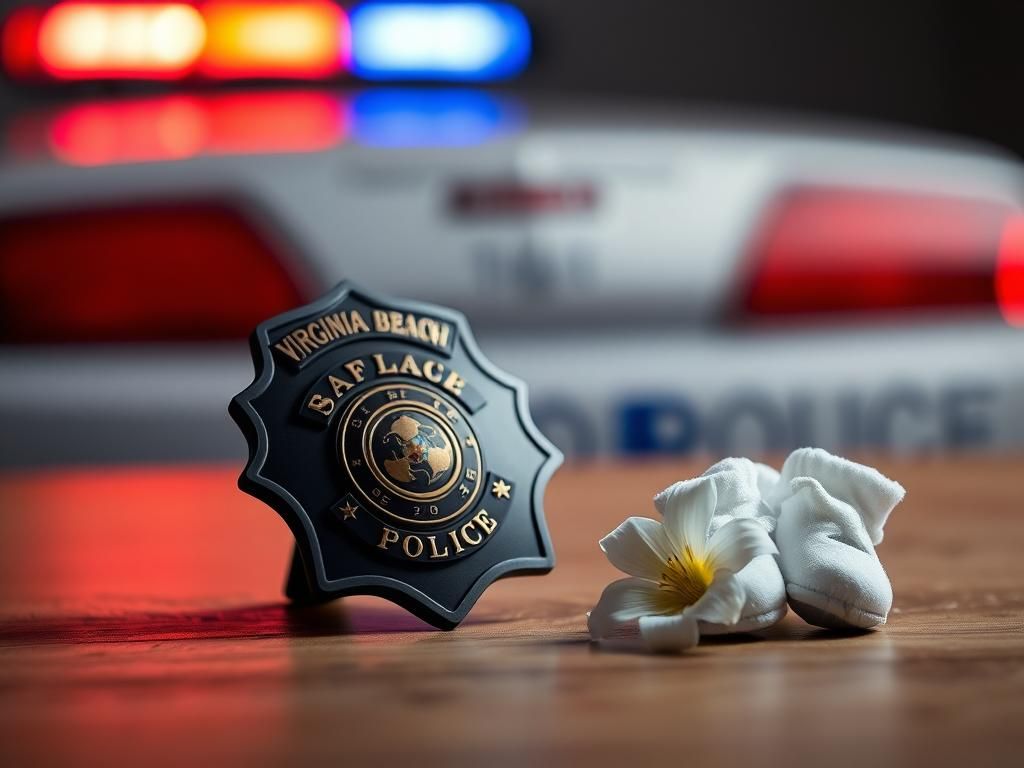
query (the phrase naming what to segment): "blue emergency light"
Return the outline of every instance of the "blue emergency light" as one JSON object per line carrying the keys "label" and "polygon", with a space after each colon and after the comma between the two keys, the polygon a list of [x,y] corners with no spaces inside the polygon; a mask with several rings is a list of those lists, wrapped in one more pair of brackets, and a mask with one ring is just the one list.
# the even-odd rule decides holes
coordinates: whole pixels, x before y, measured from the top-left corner
{"label": "blue emergency light", "polygon": [[526,19],[518,9],[506,4],[460,2],[442,3],[408,2],[365,2],[350,12],[352,42],[351,67],[356,76],[369,80],[411,80],[486,81],[506,79],[520,73],[529,61],[531,49],[531,33]]}

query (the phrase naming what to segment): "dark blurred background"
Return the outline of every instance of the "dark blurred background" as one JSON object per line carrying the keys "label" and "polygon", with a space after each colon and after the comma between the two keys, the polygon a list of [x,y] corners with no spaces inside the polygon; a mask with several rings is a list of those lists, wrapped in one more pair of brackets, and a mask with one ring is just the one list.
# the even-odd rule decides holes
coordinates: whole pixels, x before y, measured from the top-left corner
{"label": "dark blurred background", "polygon": [[[1021,35],[1024,30],[1024,3],[1009,0],[824,3],[807,0],[779,0],[769,3],[723,0],[716,2],[633,0],[628,3],[596,3],[585,0],[525,0],[517,3],[535,27],[535,54],[530,66],[514,83],[502,85],[568,97],[613,97],[618,100],[792,110],[812,115],[879,120],[968,136],[996,143],[1024,155],[1024,59],[1021,55]],[[14,87],[4,80],[0,91],[5,108],[53,97],[50,92]],[[94,93],[110,87],[79,83],[77,90]],[[1,5],[9,10],[25,4],[8,0]]]}
{"label": "dark blurred background", "polygon": [[1024,28],[1024,4],[1010,0],[970,2],[809,2],[794,0],[764,3],[729,0],[714,3],[641,1],[598,5],[580,0],[561,2],[527,2],[522,5],[545,22],[550,37],[538,40],[543,64],[523,82],[558,91],[613,95],[623,98],[654,97],[677,102],[792,109],[810,113],[882,120],[974,136],[1024,153],[1024,106],[1018,96],[1024,86],[1024,57],[1020,56],[1021,33]]}

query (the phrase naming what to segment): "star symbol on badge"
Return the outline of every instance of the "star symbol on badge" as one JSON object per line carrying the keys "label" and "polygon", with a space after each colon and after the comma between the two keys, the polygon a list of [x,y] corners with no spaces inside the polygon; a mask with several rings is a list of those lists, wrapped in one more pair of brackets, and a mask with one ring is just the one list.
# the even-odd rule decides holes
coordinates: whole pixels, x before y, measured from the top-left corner
{"label": "star symbol on badge", "polygon": [[346,501],[345,505],[339,508],[339,512],[341,512],[343,516],[342,520],[355,519],[358,507],[352,504],[348,501]]}
{"label": "star symbol on badge", "polygon": [[497,479],[492,485],[491,493],[498,499],[510,499],[510,493],[512,486],[501,479]]}

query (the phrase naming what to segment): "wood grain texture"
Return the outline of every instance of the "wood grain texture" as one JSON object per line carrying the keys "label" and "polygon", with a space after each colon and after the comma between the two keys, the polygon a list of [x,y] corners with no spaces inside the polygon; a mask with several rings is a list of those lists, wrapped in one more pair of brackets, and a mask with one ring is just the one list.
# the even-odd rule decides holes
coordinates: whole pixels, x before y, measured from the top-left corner
{"label": "wood grain texture", "polygon": [[547,509],[559,562],[551,576],[506,580],[491,587],[461,629],[439,633],[382,600],[358,597],[316,609],[290,610],[279,597],[290,545],[286,528],[271,511],[234,490],[235,467],[94,470],[0,475],[0,764],[109,765],[118,759],[138,764],[439,764],[662,764],[933,765],[1021,765],[1024,756],[1024,461],[1010,458],[880,463],[909,489],[906,501],[893,515],[879,553],[893,579],[896,601],[889,624],[878,631],[846,636],[811,628],[792,615],[768,632],[705,642],[688,655],[669,657],[595,648],[586,639],[584,613],[615,574],[596,547],[596,540],[629,514],[653,515],[649,497],[672,480],[700,472],[701,464],[585,465],[561,469],[548,492]]}

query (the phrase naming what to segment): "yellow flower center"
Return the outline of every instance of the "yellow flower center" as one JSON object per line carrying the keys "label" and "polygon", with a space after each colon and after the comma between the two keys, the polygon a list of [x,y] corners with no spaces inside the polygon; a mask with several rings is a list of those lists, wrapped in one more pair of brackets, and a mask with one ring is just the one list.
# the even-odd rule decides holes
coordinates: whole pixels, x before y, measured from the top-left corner
{"label": "yellow flower center", "polygon": [[696,557],[688,545],[680,556],[669,556],[665,570],[661,573],[658,585],[666,602],[666,609],[678,611],[697,602],[712,582],[713,573],[708,560]]}

